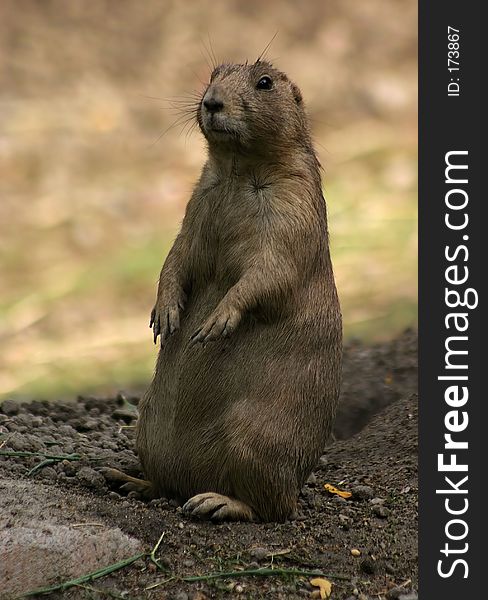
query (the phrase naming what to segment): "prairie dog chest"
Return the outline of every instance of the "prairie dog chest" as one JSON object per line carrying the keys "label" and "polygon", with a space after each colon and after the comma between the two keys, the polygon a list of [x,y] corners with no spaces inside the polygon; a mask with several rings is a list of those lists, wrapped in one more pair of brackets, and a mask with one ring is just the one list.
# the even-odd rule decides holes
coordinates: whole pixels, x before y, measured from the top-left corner
{"label": "prairie dog chest", "polygon": [[216,257],[216,264],[223,269],[235,269],[240,267],[260,251],[268,225],[269,199],[270,191],[256,189],[250,177],[239,177],[225,185],[215,199],[214,206],[214,226]]}

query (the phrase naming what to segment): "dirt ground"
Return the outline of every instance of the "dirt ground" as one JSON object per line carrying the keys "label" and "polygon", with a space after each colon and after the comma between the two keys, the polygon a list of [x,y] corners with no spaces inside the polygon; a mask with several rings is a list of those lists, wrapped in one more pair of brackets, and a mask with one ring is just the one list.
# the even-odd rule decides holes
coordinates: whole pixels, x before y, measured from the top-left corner
{"label": "dirt ground", "polygon": [[[213,598],[320,598],[320,588],[311,584],[316,572],[333,584],[331,599],[417,600],[417,357],[415,332],[408,331],[395,340],[369,347],[354,341],[346,346],[342,402],[336,424],[335,441],[327,448],[301,494],[298,515],[287,523],[231,523],[218,525],[186,519],[177,503],[163,499],[149,501],[120,488],[103,469],[113,466],[135,476],[141,476],[133,445],[137,398],[79,398],[72,403],[32,402],[20,405],[7,399],[0,409],[0,599],[16,598],[36,588],[58,584],[132,557],[140,556],[131,564],[101,578],[51,593],[51,598],[203,600]],[[324,483],[353,493],[348,500],[327,492]],[[151,561],[149,554],[160,538],[160,544]],[[248,570],[259,572],[253,576],[239,573]]]}

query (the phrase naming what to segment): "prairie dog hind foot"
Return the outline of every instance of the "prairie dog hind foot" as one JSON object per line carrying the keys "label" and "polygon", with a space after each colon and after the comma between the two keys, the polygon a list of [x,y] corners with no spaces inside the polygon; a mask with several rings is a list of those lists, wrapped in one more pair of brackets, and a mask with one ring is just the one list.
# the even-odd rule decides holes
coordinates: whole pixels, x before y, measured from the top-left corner
{"label": "prairie dog hind foot", "polygon": [[211,492],[196,495],[189,499],[182,507],[183,512],[190,516],[206,519],[216,522],[225,521],[256,521],[256,516],[253,511],[248,505],[241,501],[227,496]]}

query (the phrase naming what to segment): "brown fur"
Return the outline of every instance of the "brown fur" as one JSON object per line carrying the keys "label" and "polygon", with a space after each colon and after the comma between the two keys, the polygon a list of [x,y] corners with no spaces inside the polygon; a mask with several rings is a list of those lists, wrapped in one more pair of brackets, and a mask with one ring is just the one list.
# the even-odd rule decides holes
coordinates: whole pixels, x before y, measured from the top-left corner
{"label": "brown fur", "polygon": [[[153,380],[141,404],[137,435],[137,449],[146,475],[161,495],[188,501],[186,509],[206,516],[283,521],[294,511],[300,489],[320,456],[330,432],[339,396],[342,331],[340,311],[329,254],[326,209],[321,188],[320,173],[300,92],[285,75],[264,61],[249,65],[224,65],[216,69],[197,111],[198,122],[208,142],[209,156],[189,203],[180,231],[161,271],[156,304],[151,321],[162,342]],[[212,116],[203,103],[209,98],[223,103],[222,109]],[[265,75],[272,79],[272,89],[256,89],[257,82]],[[222,496],[228,503],[228,510],[222,510]]]}

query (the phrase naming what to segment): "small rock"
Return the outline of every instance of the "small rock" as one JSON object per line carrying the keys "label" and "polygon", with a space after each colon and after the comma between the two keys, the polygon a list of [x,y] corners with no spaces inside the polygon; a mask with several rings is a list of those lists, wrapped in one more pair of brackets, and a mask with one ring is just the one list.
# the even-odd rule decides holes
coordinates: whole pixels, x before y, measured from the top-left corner
{"label": "small rock", "polygon": [[371,498],[370,503],[373,505],[380,505],[384,504],[385,500],[385,499],[377,497],[372,499]]}
{"label": "small rock", "polygon": [[105,480],[102,474],[89,467],[83,467],[78,471],[77,476],[78,481],[83,485],[95,489],[100,489],[105,487]]}
{"label": "small rock", "polygon": [[357,557],[359,557],[361,554],[360,550],[354,548],[350,550],[352,551],[351,552],[352,556]]}
{"label": "small rock", "polygon": [[182,561],[183,566],[187,568],[192,568],[195,564],[195,562],[194,561],[190,559],[187,559]]}
{"label": "small rock", "polygon": [[307,480],[307,484],[311,485],[315,485],[317,482],[317,478],[315,474],[313,473],[312,473]]}
{"label": "small rock", "polygon": [[5,415],[9,416],[13,416],[18,414],[19,412],[19,404],[13,400],[7,399],[0,405],[0,409]]}
{"label": "small rock", "polygon": [[376,564],[374,560],[370,557],[366,557],[361,561],[360,566],[361,570],[365,573],[371,575],[375,573],[376,571]]}
{"label": "small rock", "polygon": [[189,600],[189,597],[187,593],[182,591],[177,593],[172,597],[173,599],[174,600]]}
{"label": "small rock", "polygon": [[387,519],[390,513],[389,509],[382,505],[375,505],[373,508],[373,512],[377,517]]}
{"label": "small rock", "polygon": [[239,594],[243,592],[244,590],[243,586],[239,584],[235,586],[234,591]]}
{"label": "small rock", "polygon": [[262,562],[263,561],[268,557],[269,553],[270,552],[266,549],[261,547],[255,547],[257,548],[253,548],[249,551],[251,558],[258,562]]}
{"label": "small rock", "polygon": [[55,469],[51,467],[47,466],[40,470],[40,474],[44,479],[48,479],[52,480],[57,479],[58,475]]}
{"label": "small rock", "polygon": [[372,499],[374,495],[373,489],[369,486],[363,485],[356,485],[351,490],[353,499],[361,501],[366,500]]}
{"label": "small rock", "polygon": [[77,470],[77,468],[74,462],[72,461],[64,460],[60,463],[61,465],[63,470],[67,476],[71,477],[75,475]]}
{"label": "small rock", "polygon": [[346,499],[338,495],[334,495],[330,502],[332,502],[336,504],[344,504],[348,501]]}

